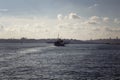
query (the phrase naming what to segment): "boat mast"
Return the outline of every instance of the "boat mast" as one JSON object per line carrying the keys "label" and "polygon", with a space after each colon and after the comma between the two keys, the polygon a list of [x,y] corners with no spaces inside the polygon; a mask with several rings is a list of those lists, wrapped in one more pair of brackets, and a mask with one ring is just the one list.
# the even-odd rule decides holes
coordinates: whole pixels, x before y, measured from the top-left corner
{"label": "boat mast", "polygon": [[59,33],[58,35],[58,40],[59,38]]}

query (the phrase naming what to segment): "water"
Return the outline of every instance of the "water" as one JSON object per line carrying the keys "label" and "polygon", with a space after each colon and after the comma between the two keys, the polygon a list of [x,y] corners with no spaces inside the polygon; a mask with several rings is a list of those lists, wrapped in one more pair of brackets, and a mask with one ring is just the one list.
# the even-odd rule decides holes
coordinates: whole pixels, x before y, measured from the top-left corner
{"label": "water", "polygon": [[0,43],[0,80],[120,80],[120,45],[91,44],[69,44],[65,46],[67,47],[56,47],[51,44],[39,43]]}

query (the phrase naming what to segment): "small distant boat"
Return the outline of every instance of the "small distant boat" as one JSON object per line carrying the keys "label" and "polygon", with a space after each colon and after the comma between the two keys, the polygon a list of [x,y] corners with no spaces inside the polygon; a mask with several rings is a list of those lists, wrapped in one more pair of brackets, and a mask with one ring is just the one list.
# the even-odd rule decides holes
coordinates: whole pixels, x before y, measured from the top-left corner
{"label": "small distant boat", "polygon": [[54,42],[54,45],[57,46],[65,46],[65,42],[61,39],[56,39],[58,40]]}
{"label": "small distant boat", "polygon": [[65,46],[65,42],[61,39],[60,40],[59,35],[58,33],[58,38],[54,43],[54,45],[59,47],[60,46]]}

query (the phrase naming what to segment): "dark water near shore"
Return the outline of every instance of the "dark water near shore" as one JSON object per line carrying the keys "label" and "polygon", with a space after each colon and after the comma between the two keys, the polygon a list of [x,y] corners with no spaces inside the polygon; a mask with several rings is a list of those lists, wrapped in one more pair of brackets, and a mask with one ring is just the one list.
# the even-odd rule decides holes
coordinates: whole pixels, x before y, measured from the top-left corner
{"label": "dark water near shore", "polygon": [[29,43],[22,43],[24,44],[16,43],[0,43],[0,80],[120,80],[120,45],[115,45],[95,44],[71,44],[65,46],[67,47],[56,47],[51,44],[47,44]]}

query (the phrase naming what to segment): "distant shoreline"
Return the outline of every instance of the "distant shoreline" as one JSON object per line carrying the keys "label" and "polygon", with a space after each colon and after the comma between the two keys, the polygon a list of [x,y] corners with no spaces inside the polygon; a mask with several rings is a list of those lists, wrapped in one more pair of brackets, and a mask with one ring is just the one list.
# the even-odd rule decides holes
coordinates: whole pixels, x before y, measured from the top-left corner
{"label": "distant shoreline", "polygon": [[[83,40],[69,39],[63,39],[66,44],[119,44],[120,46],[120,39],[103,39],[89,40],[85,40],[87,41]],[[53,43],[58,39],[29,39],[24,38],[20,39],[0,39],[0,43]]]}

